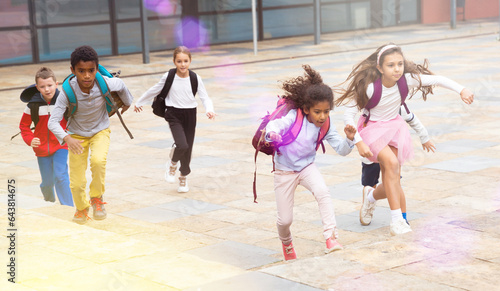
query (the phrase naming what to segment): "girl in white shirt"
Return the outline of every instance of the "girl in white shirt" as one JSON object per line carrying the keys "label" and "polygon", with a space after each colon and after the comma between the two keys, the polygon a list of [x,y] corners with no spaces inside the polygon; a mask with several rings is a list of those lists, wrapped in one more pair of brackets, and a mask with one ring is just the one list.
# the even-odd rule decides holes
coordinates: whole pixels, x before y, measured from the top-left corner
{"label": "girl in white shirt", "polygon": [[[192,91],[189,73],[189,68],[191,61],[191,54],[188,48],[181,46],[175,49],[173,55],[173,61],[176,67],[175,75],[170,89],[165,100],[166,110],[165,115],[165,119],[169,124],[175,144],[170,156],[171,160],[168,164],[165,179],[171,183],[175,182],[175,175],[180,160],[180,172],[178,192],[188,192],[187,175],[191,172],[190,165],[192,150],[194,142],[196,123],[196,113],[197,102]],[[170,72],[166,72],[162,77],[159,82],[143,94],[137,102],[134,108],[134,112],[141,112],[144,104],[151,103],[154,98],[159,95],[163,88]],[[206,116],[213,121],[216,115],[214,112],[213,104],[207,93],[200,76],[196,75],[198,85],[197,90],[197,94],[200,98],[206,110]]]}
{"label": "girl in white shirt", "polygon": [[320,130],[327,121],[330,127],[324,138],[339,154],[344,156],[350,153],[354,145],[352,140],[356,131],[354,126],[347,125],[344,130],[348,138],[341,137],[337,131],[329,115],[333,107],[333,93],[331,88],[323,83],[320,74],[306,65],[304,68],[306,72],[305,77],[294,78],[283,83],[283,89],[287,92],[283,97],[293,102],[297,109],[293,109],[283,118],[270,121],[266,127],[266,141],[275,142],[279,146],[283,136],[294,125],[299,109],[304,115],[300,131],[295,140],[278,148],[279,152],[274,155],[275,168],[274,175],[274,184],[278,215],[277,224],[279,237],[281,241],[285,260],[295,259],[296,255],[294,250],[290,228],[293,218],[294,195],[297,186],[302,185],[312,192],[317,201],[323,225],[323,233],[326,244],[326,253],[342,249],[342,245],[337,242],[338,235],[335,218],[334,210],[329,190],[320,172],[314,163]]}
{"label": "girl in white shirt", "polygon": [[[382,184],[374,190],[365,192],[362,200],[386,196],[390,205],[392,221],[390,227],[391,235],[403,234],[412,230],[403,218],[402,212],[406,212],[406,201],[400,182],[400,166],[414,154],[409,131],[404,121],[398,113],[401,105],[401,96],[397,83],[400,78],[405,77],[410,96],[421,90],[424,100],[432,91],[432,87],[438,85],[459,93],[463,101],[467,104],[471,104],[475,96],[467,89],[448,78],[433,75],[427,68],[427,61],[421,66],[405,59],[400,47],[390,44],[379,48],[354,68],[345,82],[349,82],[347,87],[336,101],[337,106],[348,103],[353,106],[346,110],[344,121],[348,124],[354,125],[354,117],[360,109],[363,113],[358,122],[358,132],[355,137],[355,141],[359,154],[373,162],[380,163],[382,174]],[[374,82],[381,78],[382,91],[380,103],[368,111],[365,107],[374,93]]]}

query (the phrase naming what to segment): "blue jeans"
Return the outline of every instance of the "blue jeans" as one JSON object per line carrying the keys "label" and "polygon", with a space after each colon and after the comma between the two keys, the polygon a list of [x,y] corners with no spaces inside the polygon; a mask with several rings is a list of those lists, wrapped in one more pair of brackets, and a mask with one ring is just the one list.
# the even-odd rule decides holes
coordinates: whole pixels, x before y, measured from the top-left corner
{"label": "blue jeans", "polygon": [[45,157],[37,157],[39,167],[42,179],[42,183],[40,185],[41,190],[45,200],[48,201],[55,202],[54,186],[59,200],[62,205],[74,206],[71,191],[69,186],[68,163],[67,164],[68,156],[68,149],[60,149],[53,154],[53,155]]}

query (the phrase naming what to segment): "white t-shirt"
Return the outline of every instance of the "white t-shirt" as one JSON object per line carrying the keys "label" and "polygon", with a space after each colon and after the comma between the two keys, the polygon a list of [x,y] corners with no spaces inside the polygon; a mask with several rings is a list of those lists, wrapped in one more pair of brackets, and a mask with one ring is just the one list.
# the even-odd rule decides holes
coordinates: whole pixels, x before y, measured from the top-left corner
{"label": "white t-shirt", "polygon": [[[176,73],[171,87],[165,99],[166,106],[171,106],[177,108],[196,108],[198,104],[192,93],[190,77],[181,78]],[[142,95],[136,103],[135,106],[139,107],[147,104],[151,104],[153,99],[160,93],[163,88],[169,72],[166,72],[162,77],[158,83],[153,86],[144,93]],[[197,95],[200,99],[207,112],[214,112],[213,104],[207,93],[202,80],[200,76],[197,73],[198,86],[197,91]]]}

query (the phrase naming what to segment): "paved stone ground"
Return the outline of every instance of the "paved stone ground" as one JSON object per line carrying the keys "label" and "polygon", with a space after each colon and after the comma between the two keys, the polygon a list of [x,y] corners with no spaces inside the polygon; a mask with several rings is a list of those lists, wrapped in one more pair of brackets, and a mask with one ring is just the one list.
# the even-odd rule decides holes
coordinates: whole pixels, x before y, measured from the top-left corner
{"label": "paved stone ground", "polygon": [[[19,137],[11,141],[9,137],[16,133],[24,104],[19,101],[20,89],[33,82],[33,75],[40,64],[1,68],[0,94],[3,105],[0,111],[0,177],[1,184],[0,225],[3,229],[0,242],[1,290],[368,290],[492,290],[498,288],[500,268],[500,132],[497,127],[500,116],[500,46],[497,22],[467,22],[450,31],[448,24],[420,25],[323,35],[321,45],[314,45],[312,36],[260,42],[258,55],[254,56],[252,42],[217,46],[195,53],[191,67],[201,75],[218,113],[216,121],[208,121],[200,105],[189,193],[178,194],[175,186],[164,181],[165,164],[172,140],[167,124],[149,112],[127,112],[124,117],[135,138],[130,140],[116,117],[112,118],[112,133],[106,180],[107,220],[90,222],[83,226],[71,222],[74,208],[43,202],[39,187],[40,179],[35,156]],[[320,72],[327,83],[333,85],[341,83],[354,65],[381,45],[390,41],[401,45],[407,58],[417,62],[429,58],[434,73],[452,78],[474,91],[477,100],[470,106],[464,105],[456,94],[438,87],[426,103],[416,96],[407,103],[426,126],[437,148],[437,153],[424,153],[414,135],[415,159],[403,167],[403,187],[407,197],[408,213],[413,233],[391,238],[388,227],[390,216],[387,201],[379,202],[372,225],[360,226],[358,215],[361,200],[360,159],[355,149],[348,157],[340,157],[330,147],[325,155],[318,153],[317,162],[331,191],[344,250],[326,255],[316,201],[303,187],[297,189],[292,229],[298,260],[284,263],[275,225],[275,207],[271,158],[260,154],[257,164],[258,205],[252,202],[253,150],[250,141],[262,115],[273,108],[279,91],[279,81],[302,74],[301,64],[309,64]],[[121,69],[123,78],[136,98],[156,82],[171,65],[171,51],[151,54],[151,64],[144,65],[140,54],[101,58],[101,63],[110,69]],[[16,239],[17,285],[7,284],[8,247],[7,182],[14,177],[17,185]],[[61,81],[68,73],[69,62],[47,63]],[[342,129],[343,107],[331,112],[338,129]]]}

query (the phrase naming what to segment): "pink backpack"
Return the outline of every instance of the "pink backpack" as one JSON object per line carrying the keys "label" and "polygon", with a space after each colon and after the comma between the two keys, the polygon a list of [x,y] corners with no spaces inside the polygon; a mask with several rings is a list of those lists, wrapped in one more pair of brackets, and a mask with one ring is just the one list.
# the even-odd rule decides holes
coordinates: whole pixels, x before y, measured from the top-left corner
{"label": "pink backpack", "polygon": [[[296,108],[293,102],[284,98],[279,98],[276,109],[270,114],[269,113],[261,119],[263,119],[252,139],[252,145],[256,149],[254,158],[255,166],[253,187],[254,201],[256,203],[257,194],[256,193],[256,162],[258,153],[261,152],[273,156],[273,172],[274,170],[274,154],[279,151],[279,147],[287,145],[294,141],[300,132],[305,114],[303,113],[302,109],[297,109],[297,113],[296,120],[286,133],[282,135],[282,142],[278,144],[266,141],[265,137],[267,133],[265,129],[269,121],[282,118],[287,115],[290,110]],[[322,141],[328,132],[330,127],[330,119],[328,118],[321,128],[317,140],[316,151],[321,144],[324,153],[326,151]]]}

